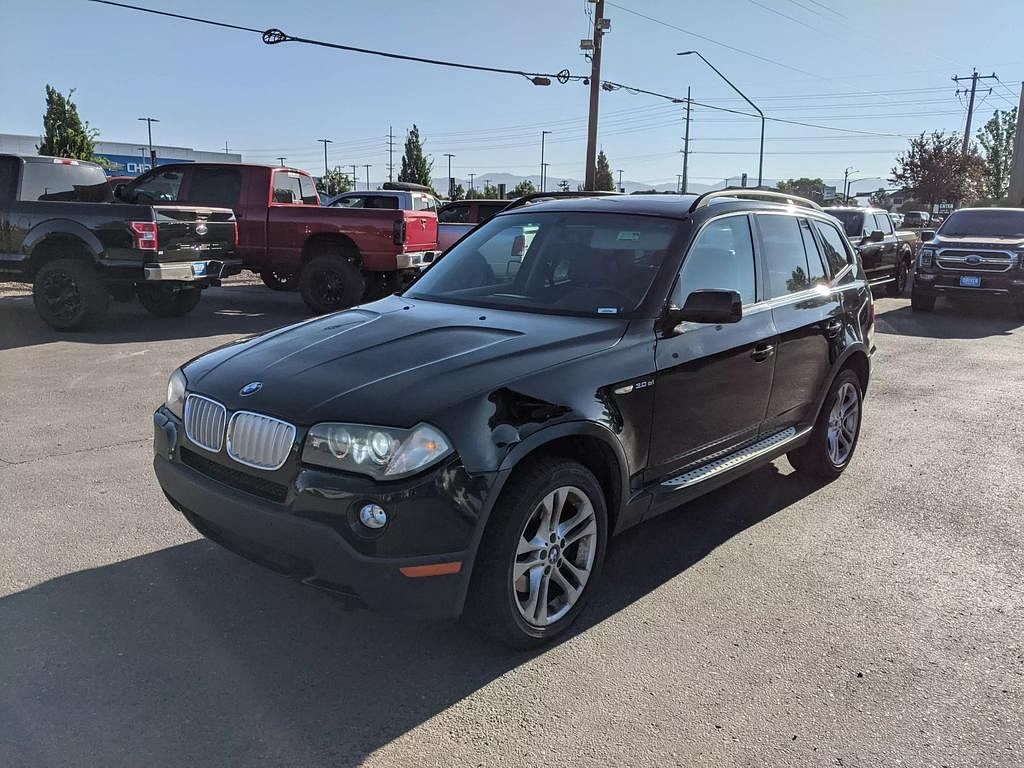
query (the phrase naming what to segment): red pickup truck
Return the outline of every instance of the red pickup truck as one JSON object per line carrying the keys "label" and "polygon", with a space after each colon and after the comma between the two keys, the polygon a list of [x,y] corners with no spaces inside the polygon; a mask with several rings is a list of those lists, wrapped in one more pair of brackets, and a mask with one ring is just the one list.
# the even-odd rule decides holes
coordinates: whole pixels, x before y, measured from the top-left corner
{"label": "red pickup truck", "polygon": [[233,209],[238,223],[238,253],[245,268],[259,274],[267,286],[277,290],[299,289],[306,304],[316,312],[330,312],[397,291],[417,275],[421,266],[432,259],[437,247],[437,216],[433,211],[327,208],[321,207],[313,179],[304,171],[283,167],[227,163],[184,163],[159,166],[126,185],[118,185],[114,194],[128,202],[192,205],[214,205]]}

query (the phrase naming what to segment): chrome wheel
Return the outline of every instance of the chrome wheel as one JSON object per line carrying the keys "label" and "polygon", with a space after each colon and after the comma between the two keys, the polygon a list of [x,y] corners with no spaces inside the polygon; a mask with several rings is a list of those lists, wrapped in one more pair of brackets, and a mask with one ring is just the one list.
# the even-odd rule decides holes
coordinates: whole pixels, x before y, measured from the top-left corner
{"label": "chrome wheel", "polygon": [[851,455],[855,445],[859,424],[859,400],[856,388],[849,382],[845,382],[836,392],[833,406],[829,414],[827,440],[829,459],[834,466],[842,467]]}
{"label": "chrome wheel", "polygon": [[543,498],[528,519],[520,535],[511,578],[511,587],[520,614],[529,624],[539,627],[548,626],[566,615],[583,593],[594,566],[597,549],[598,528],[594,507],[587,495],[576,486],[564,486],[556,489]]}

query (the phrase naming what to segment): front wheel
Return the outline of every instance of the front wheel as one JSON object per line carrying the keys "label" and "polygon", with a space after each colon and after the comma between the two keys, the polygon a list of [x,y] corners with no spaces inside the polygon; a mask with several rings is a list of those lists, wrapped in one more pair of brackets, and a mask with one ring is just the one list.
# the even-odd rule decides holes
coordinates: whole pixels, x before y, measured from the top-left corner
{"label": "front wheel", "polygon": [[887,289],[889,296],[894,297],[899,297],[903,295],[907,285],[909,272],[909,268],[908,264],[905,260],[901,259],[897,265],[894,282],[888,284]]}
{"label": "front wheel", "polygon": [[517,648],[532,648],[547,642],[566,631],[580,613],[589,598],[603,563],[608,533],[606,505],[602,489],[592,473],[579,463],[564,458],[526,466],[502,491],[480,545],[470,596],[470,612],[481,628],[502,643]]}
{"label": "front wheel", "polygon": [[862,401],[862,390],[859,378],[853,370],[845,369],[838,374],[830,389],[809,440],[805,445],[788,453],[787,458],[796,470],[822,479],[831,480],[839,477],[851,461],[858,442],[861,423]]}
{"label": "front wheel", "polygon": [[201,299],[201,290],[197,288],[187,288],[176,290],[169,286],[156,286],[140,289],[139,294],[140,302],[146,310],[155,316],[163,318],[169,318],[183,316],[195,309]]}

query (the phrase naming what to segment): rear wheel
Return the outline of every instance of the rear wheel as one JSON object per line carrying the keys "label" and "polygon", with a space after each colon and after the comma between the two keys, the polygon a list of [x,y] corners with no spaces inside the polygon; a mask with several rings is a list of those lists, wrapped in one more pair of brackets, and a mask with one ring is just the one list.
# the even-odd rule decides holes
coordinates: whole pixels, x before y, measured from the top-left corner
{"label": "rear wheel", "polygon": [[92,266],[85,261],[74,259],[56,259],[43,265],[36,273],[33,285],[33,301],[38,313],[46,323],[56,330],[69,331],[86,329],[99,323],[108,312],[110,297]]}
{"label": "rear wheel", "polygon": [[265,270],[260,272],[260,276],[265,285],[272,290],[279,291],[291,291],[296,289],[298,285],[298,276],[293,273]]}
{"label": "rear wheel", "polygon": [[358,266],[351,260],[339,254],[327,254],[314,258],[305,265],[299,275],[299,289],[303,299],[309,308],[317,313],[333,312],[353,306],[361,301],[365,285],[365,280]]}
{"label": "rear wheel", "polygon": [[526,467],[503,490],[481,542],[470,595],[470,614],[483,630],[502,643],[518,648],[537,647],[569,629],[589,598],[604,560],[607,536],[607,513],[603,491],[591,471],[570,459],[554,459]]}
{"label": "rear wheel", "polygon": [[911,299],[911,307],[913,311],[930,312],[934,310],[936,298],[930,295],[926,295],[916,292],[912,292]]}
{"label": "rear wheel", "polygon": [[903,295],[907,285],[909,272],[908,262],[901,258],[896,268],[896,272],[894,281],[888,284],[887,289],[888,295],[894,297],[899,297]]}
{"label": "rear wheel", "polygon": [[165,318],[178,317],[190,313],[198,304],[201,297],[201,290],[197,288],[191,288],[175,289],[168,285],[141,288],[139,292],[140,303],[154,316]]}
{"label": "rear wheel", "polygon": [[794,468],[798,471],[828,480],[836,479],[850,463],[857,445],[861,423],[862,397],[861,382],[854,371],[846,369],[839,373],[833,382],[808,442],[803,446],[788,453],[787,457]]}

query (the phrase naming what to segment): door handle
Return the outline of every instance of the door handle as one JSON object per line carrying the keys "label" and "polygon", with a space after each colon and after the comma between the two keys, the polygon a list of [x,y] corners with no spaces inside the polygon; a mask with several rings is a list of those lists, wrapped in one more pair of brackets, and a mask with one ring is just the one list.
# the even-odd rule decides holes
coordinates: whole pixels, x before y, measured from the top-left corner
{"label": "door handle", "polygon": [[832,319],[825,325],[825,335],[829,338],[834,338],[839,335],[843,327],[842,321],[838,319]]}
{"label": "door handle", "polygon": [[770,358],[774,353],[775,349],[774,345],[768,344],[762,344],[755,347],[751,352],[750,357],[756,362],[763,362]]}

